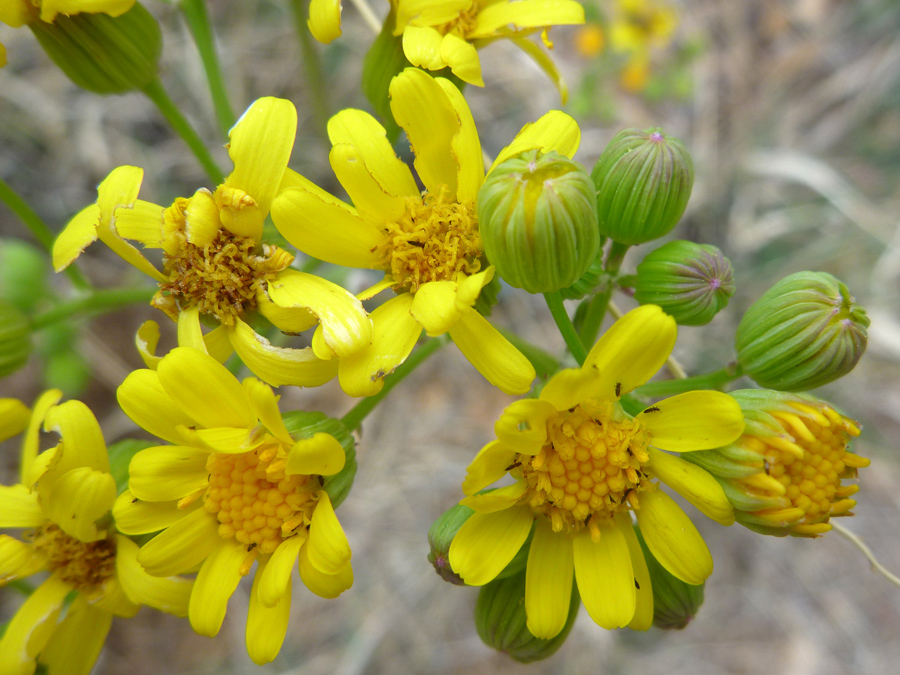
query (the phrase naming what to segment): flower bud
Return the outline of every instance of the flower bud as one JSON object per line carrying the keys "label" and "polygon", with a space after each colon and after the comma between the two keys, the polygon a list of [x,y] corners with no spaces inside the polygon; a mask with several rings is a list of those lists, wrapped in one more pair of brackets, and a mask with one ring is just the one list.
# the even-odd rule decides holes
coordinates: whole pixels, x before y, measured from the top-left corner
{"label": "flower bud", "polygon": [[688,584],[673,575],[661,565],[648,549],[639,528],[635,524],[634,529],[642,549],[651,581],[654,614],[653,625],[661,629],[684,629],[696,615],[704,600],[705,583],[694,585]]}
{"label": "flower bud", "polygon": [[685,453],[682,457],[704,468],[718,479],[735,510],[735,519],[750,529],[764,534],[815,537],[831,529],[829,517],[849,515],[856,502],[849,497],[858,491],[858,485],[841,485],[842,479],[854,478],[858,468],[869,465],[869,460],[849,452],[850,438],[860,435],[860,428],[854,421],[841,415],[825,402],[809,395],[754,389],[731,392],[741,406],[746,423],[743,435],[730,445],[716,450]]}
{"label": "flower bud", "polygon": [[685,241],[672,241],[660,247],[646,256],[636,268],[635,299],[642,304],[657,304],[680,325],[700,326],[709,323],[717,313],[725,307],[735,290],[731,263],[716,247]]}
{"label": "flower bud", "polygon": [[157,78],[162,45],[162,36],[158,23],[142,5],[136,3],[131,9],[117,17],[102,13],[80,13],[67,16],[59,13],[51,23],[39,20],[29,21],[28,25],[48,55],[77,86],[99,94],[112,94],[141,90]]}
{"label": "flower bud", "polygon": [[740,322],[735,339],[738,360],[744,372],[761,386],[786,391],[794,391],[812,389],[842,377],[853,369],[866,348],[869,321],[864,309],[855,304],[846,286],[830,274],[821,272],[799,272],[786,277],[775,284],[747,310]]}
{"label": "flower bud", "polygon": [[591,174],[597,191],[597,210],[600,232],[618,242],[630,245],[640,244],[663,236],[673,229],[683,214],[689,200],[694,180],[693,164],[689,153],[679,140],[665,135],[660,128],[643,131],[628,129],[619,132],[605,148]]}
{"label": "flower bud", "polygon": [[38,304],[46,295],[46,280],[50,270],[46,255],[34,246],[22,240],[16,239],[3,239],[0,243],[0,298],[10,303],[23,312],[32,313]]}
{"label": "flower bud", "polygon": [[488,174],[478,194],[477,203],[478,220],[486,256],[506,283],[533,293],[552,292],[573,284],[581,277],[594,261],[598,251],[600,239],[597,226],[593,184],[581,165],[555,152],[542,153],[535,149],[510,157]]}
{"label": "flower bud", "polygon": [[4,300],[0,300],[0,377],[4,377],[16,371],[25,365],[31,352],[31,331],[28,318],[17,308]]}
{"label": "flower bud", "polygon": [[475,615],[476,628],[480,637],[486,645],[505,653],[518,662],[528,663],[549,658],[563,645],[573,625],[580,605],[576,584],[572,583],[572,592],[567,620],[561,632],[550,639],[537,638],[527,629],[524,599],[525,593],[525,572],[521,571],[515,575],[491,581],[480,589],[476,604]]}

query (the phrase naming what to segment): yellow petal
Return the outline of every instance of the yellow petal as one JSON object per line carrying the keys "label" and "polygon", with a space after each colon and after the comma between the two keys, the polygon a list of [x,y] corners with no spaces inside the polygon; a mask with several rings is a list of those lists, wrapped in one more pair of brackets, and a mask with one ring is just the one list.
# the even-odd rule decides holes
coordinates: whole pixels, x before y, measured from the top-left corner
{"label": "yellow petal", "polygon": [[522,399],[507,406],[494,425],[494,430],[498,440],[508,448],[513,449],[518,453],[534,456],[540,451],[547,439],[547,421],[557,413],[556,407],[545,401],[534,399]]}
{"label": "yellow petal", "polygon": [[329,574],[338,574],[350,560],[351,554],[349,543],[337,517],[328,494],[324,490],[319,493],[319,499],[312,516],[309,530],[308,553],[311,564],[322,573]]}
{"label": "yellow petal", "polygon": [[[185,411],[201,427],[253,427],[257,421],[241,385],[225,367],[207,354],[198,350],[184,347],[178,347],[169,352],[160,363],[157,370],[160,383],[175,404]],[[211,391],[217,394],[213,397],[209,395]]]}
{"label": "yellow petal", "polygon": [[4,441],[19,434],[27,428],[31,412],[21,401],[13,398],[2,398],[0,401],[0,442]]}
{"label": "yellow petal", "polygon": [[336,574],[326,574],[317,569],[309,560],[309,546],[304,546],[300,548],[298,564],[301,580],[311,592],[323,598],[330,599],[337,597],[352,586],[354,578],[350,561]]}
{"label": "yellow petal", "polygon": [[540,46],[530,39],[523,37],[509,36],[509,41],[520,49],[533,60],[550,79],[559,91],[561,103],[564,107],[568,101],[568,88],[555,63],[548,53],[540,48]]}
{"label": "yellow petal", "polygon": [[20,481],[26,486],[31,487],[41,474],[36,473],[34,465],[39,453],[40,431],[48,410],[55,406],[62,397],[62,392],[57,389],[51,389],[40,395],[34,404],[28,426],[23,437],[20,461]]}
{"label": "yellow petal", "polygon": [[161,384],[157,372],[143,369],[134,371],[128,375],[117,391],[117,400],[123,411],[137,424],[152,435],[174,443],[181,443],[181,436],[176,429],[180,426],[189,426],[195,424],[194,419],[188,415],[186,411],[170,397]]}
{"label": "yellow petal", "polygon": [[513,484],[484,493],[475,495],[463,499],[458,503],[470,507],[478,513],[491,513],[510,508],[515,505],[528,490],[528,486],[525,482],[520,480]]}
{"label": "yellow petal", "polygon": [[61,580],[58,574],[54,574],[41,584],[26,600],[6,626],[6,630],[0,641],[0,652],[4,657],[3,666],[9,673],[26,674],[34,672],[35,660],[53,634],[62,605],[72,586]]}
{"label": "yellow petal", "polygon": [[242,384],[255,415],[270,433],[284,443],[293,444],[294,442],[284,423],[278,404],[279,397],[276,396],[271,388],[256,378],[246,378]]}
{"label": "yellow petal", "polygon": [[479,58],[475,46],[453,33],[448,33],[443,37],[440,47],[441,58],[456,77],[465,82],[480,87],[484,86]]}
{"label": "yellow petal", "polygon": [[231,356],[234,351],[230,341],[227,326],[221,325],[208,333],[203,337],[206,352],[218,362],[223,363]]}
{"label": "yellow petal", "polygon": [[685,460],[653,448],[648,448],[650,460],[646,466],[651,470],[652,474],[671,487],[707,516],[725,526],[732,525],[735,519],[733,507],[728,500],[722,487],[716,479],[702,468]]}
{"label": "yellow petal", "polygon": [[46,519],[38,498],[38,494],[21,484],[11,486],[0,486],[0,527],[6,528],[37,527],[43,524]]}
{"label": "yellow petal", "polygon": [[66,533],[84,542],[96,541],[106,536],[105,530],[98,530],[95,523],[110,511],[116,499],[116,482],[109,473],[97,471],[88,467],[79,467],[66,472],[60,476],[49,486],[46,481],[40,481],[38,490],[46,516],[60,527]]}
{"label": "yellow petal", "polygon": [[467,468],[467,474],[462,486],[463,492],[467,495],[472,495],[503,477],[515,460],[515,451],[497,441],[493,441],[482,448]]}
{"label": "yellow petal", "polygon": [[159,325],[154,321],[150,320],[143,323],[135,334],[135,343],[141,357],[148,369],[155,371],[162,357],[156,355],[156,351],[160,337]]}
{"label": "yellow petal", "polygon": [[598,396],[598,388],[601,381],[598,371],[590,367],[563,369],[553,375],[542,390],[539,396],[539,400],[547,402],[558,411],[567,410],[589,398]]}
{"label": "yellow petal", "polygon": [[115,17],[127,12],[134,4],[134,0],[43,0],[41,4],[41,21],[52,22],[57,13],[68,15],[85,12],[90,13],[105,13]]}
{"label": "yellow petal", "polygon": [[201,188],[191,197],[184,211],[185,225],[185,235],[190,243],[202,248],[210,244],[220,232],[222,225],[220,218],[220,209],[214,198],[213,194],[206,188]]}
{"label": "yellow petal", "polygon": [[163,214],[164,210],[161,206],[141,200],[136,200],[132,208],[120,208],[115,213],[115,221],[116,229],[121,237],[139,242],[146,248],[161,248],[163,244],[163,227],[164,219]]}
{"label": "yellow petal", "polygon": [[219,632],[226,613],[227,604],[242,577],[240,570],[247,553],[247,547],[232,540],[225,541],[221,541],[205,560],[199,571],[190,596],[188,614],[193,630],[201,635],[214,636]]}
{"label": "yellow petal", "polygon": [[345,453],[340,443],[331,434],[319,432],[313,435],[312,437],[296,441],[288,454],[285,475],[301,474],[310,475],[331,476],[341,471],[345,463]]}
{"label": "yellow petal", "polygon": [[389,300],[375,309],[370,316],[373,323],[373,342],[371,346],[352,356],[340,360],[339,378],[342,389],[350,396],[371,396],[381,390],[384,376],[389,374],[408,357],[422,332],[422,327],[410,313],[413,297],[411,293],[402,293]]}
{"label": "yellow petal", "polygon": [[398,36],[409,23],[415,26],[437,26],[458,18],[460,12],[470,9],[474,4],[473,0],[403,0],[397,3],[397,29],[394,34]]}
{"label": "yellow petal", "polygon": [[478,371],[492,384],[507,394],[523,394],[527,392],[536,376],[534,368],[525,356],[493,327],[489,321],[472,308],[466,307],[460,311],[459,320],[450,328],[449,333],[455,344]]}
{"label": "yellow petal", "polygon": [[40,660],[45,666],[48,672],[64,672],[68,675],[89,675],[102,649],[111,626],[112,614],[96,607],[81,598],[76,598],[75,602],[70,606],[65,617],[53,632],[52,638],[41,652]]}
{"label": "yellow petal", "polygon": [[160,531],[175,523],[196,508],[202,505],[202,501],[198,500],[185,509],[179,509],[177,500],[158,502],[143,501],[136,498],[130,490],[125,490],[117,499],[111,511],[116,522],[116,529],[123,534],[136,535],[151,533]]}
{"label": "yellow petal", "polygon": [[73,217],[57,237],[52,250],[53,267],[57,273],[67,268],[98,236],[97,231],[101,217],[100,207],[95,203],[86,207]]}
{"label": "yellow petal", "polygon": [[593,541],[590,530],[585,528],[573,538],[574,565],[576,580],[583,603],[594,622],[606,629],[614,629],[628,625],[635,613],[636,592],[631,557],[625,536],[618,525],[600,528],[600,537],[597,542]]}
{"label": "yellow petal", "polygon": [[108,472],[109,466],[107,450],[99,424],[90,409],[80,401],[70,400],[49,409],[44,420],[44,431],[58,433],[62,438],[63,450],[61,459],[53,468],[60,473],[76,467],[88,467],[104,472]]}
{"label": "yellow petal", "polygon": [[712,572],[713,564],[711,555],[704,541],[688,517],[674,501],[660,490],[642,492],[640,498],[641,508],[636,510],[638,523],[648,548],[655,558],[672,574],[686,583],[696,585],[703,583]]}
{"label": "yellow petal", "polygon": [[311,348],[297,349],[282,348],[274,346],[265,338],[259,335],[247,324],[238,319],[229,336],[235,351],[247,367],[257,376],[269,385],[276,386],[291,384],[310,387],[317,386],[329,381],[337,374],[338,364],[333,360],[323,360],[316,357]]}
{"label": "yellow petal", "polygon": [[283,308],[293,307],[307,309],[317,316],[322,325],[324,340],[331,350],[340,357],[349,356],[372,344],[372,323],[359,300],[339,286],[322,278],[295,270],[285,269],[268,283],[268,295],[273,302]]}
{"label": "yellow petal", "polygon": [[584,8],[573,0],[518,0],[514,2],[502,0],[498,2],[491,3],[478,12],[475,28],[468,34],[472,39],[493,36],[501,29],[510,28],[514,30],[560,25],[584,24],[585,20]]}
{"label": "yellow petal", "polygon": [[193,569],[211,553],[216,547],[220,546],[223,540],[218,533],[218,524],[213,516],[201,508],[189,513],[155,537],[142,547],[138,555],[138,562],[153,576],[169,577]]}
{"label": "yellow petal", "polygon": [[116,576],[124,592],[132,603],[146,605],[174,615],[183,617],[188,615],[188,605],[194,581],[185,578],[175,577],[162,578],[149,575],[137,561],[138,546],[128,538],[120,535],[116,537],[117,544],[116,553]]}
{"label": "yellow petal", "polygon": [[204,340],[200,320],[200,312],[198,304],[180,311],[178,315],[177,326],[177,338],[178,346],[192,348],[207,353],[206,348],[206,344]]}
{"label": "yellow petal", "polygon": [[502,150],[490,168],[489,173],[498,165],[510,157],[524,151],[537,148],[545,152],[554,151],[570,158],[575,154],[580,143],[580,130],[576,121],[568,115],[560,111],[550,111],[533,123],[526,124],[517,135],[511,144]]}
{"label": "yellow petal", "polygon": [[32,6],[23,0],[12,2],[6,2],[0,3],[0,22],[4,23],[14,28],[20,27],[32,18]]}
{"label": "yellow petal", "polygon": [[458,287],[456,301],[458,305],[467,306],[474,306],[483,288],[493,279],[495,272],[495,268],[492,264],[480,272],[464,278],[458,276]]}
{"label": "yellow petal", "polygon": [[740,407],[736,400],[724,393],[715,391],[689,391],[655,403],[653,412],[643,411],[635,418],[643,422],[654,446],[669,450],[682,452],[713,449],[727,445],[736,440],[743,432],[744,420]]}
{"label": "yellow petal", "polygon": [[440,85],[424,71],[413,68],[407,68],[392,80],[390,87],[391,109],[396,121],[406,132],[416,157],[414,164],[419,175],[427,190],[433,194],[438,194],[442,186],[446,186],[452,196],[457,194],[457,175],[459,168],[451,147],[452,140],[459,132],[461,123],[452,103]]}
{"label": "yellow petal", "polygon": [[305,309],[296,307],[280,307],[271,300],[268,294],[268,285],[264,288],[260,288],[256,297],[259,313],[267,319],[281,331],[290,334],[299,334],[318,324],[318,318],[311,312]]}
{"label": "yellow petal", "polygon": [[621,513],[616,518],[616,523],[625,538],[631,558],[636,590],[636,603],[634,616],[628,626],[634,630],[645,631],[651,629],[654,613],[654,604],[651,581],[646,561],[641,547],[633,528],[630,513]]}
{"label": "yellow petal", "polygon": [[260,582],[258,591],[260,602],[266,607],[273,607],[286,595],[290,595],[290,587],[291,573],[297,561],[300,550],[307,541],[306,532],[283,540],[272,554],[268,562],[262,571],[257,570],[256,577]]}
{"label": "yellow petal", "polygon": [[468,585],[481,586],[493,580],[513,558],[524,543],[530,533],[534,518],[527,507],[513,507],[505,510],[486,514],[474,513],[462,526],[452,541],[449,551],[450,565]]}
{"label": "yellow petal", "polygon": [[246,643],[249,656],[259,666],[273,661],[278,654],[284,641],[288,625],[291,605],[291,580],[288,576],[287,592],[280,597],[275,605],[267,606],[260,600],[260,590],[261,578],[267,567],[267,562],[261,559],[254,579],[250,595],[246,631]]}
{"label": "yellow petal", "polygon": [[5,585],[11,581],[29,576],[43,570],[46,564],[45,558],[36,554],[34,547],[29,543],[25,543],[7,535],[0,535],[0,585]]}
{"label": "yellow petal", "polygon": [[598,390],[600,396],[606,398],[616,398],[647,382],[663,365],[671,353],[677,334],[676,322],[656,305],[644,305],[632,310],[614,323],[600,338],[589,353],[585,361],[584,368],[595,367],[599,373],[601,380]]}
{"label": "yellow petal", "polygon": [[309,7],[309,18],[307,24],[310,31],[315,39],[326,45],[341,35],[341,0],[311,0]]}
{"label": "yellow petal", "polygon": [[525,595],[526,625],[533,635],[540,638],[548,639],[557,635],[565,625],[568,616],[573,578],[573,547],[572,540],[564,535],[553,532],[547,519],[538,519],[527,562]]}
{"label": "yellow petal", "polygon": [[[352,199],[360,217],[370,223],[395,222],[403,216],[407,209],[407,198],[417,196],[417,191],[410,194],[405,192],[398,196],[390,194],[378,181],[366,163],[364,157],[355,145],[341,144],[333,147],[329,154],[330,163],[338,179]],[[403,166],[411,181],[412,177],[407,166]],[[416,187],[413,181],[411,187]]]}
{"label": "yellow petal", "polygon": [[428,70],[440,70],[449,65],[441,54],[441,44],[444,38],[436,29],[430,26],[408,26],[403,30],[402,43],[403,52],[410,64]]}
{"label": "yellow petal", "polygon": [[460,313],[456,306],[456,300],[458,284],[453,281],[434,281],[423,284],[414,295],[410,311],[413,317],[422,325],[429,336],[434,337],[445,334],[459,318]]}
{"label": "yellow petal", "polygon": [[180,499],[208,486],[208,478],[207,462],[210,452],[192,447],[174,446],[158,446],[144,449],[135,454],[129,466],[129,487],[134,496],[141,500],[159,502]]}
{"label": "yellow petal", "polygon": [[[474,203],[485,176],[484,158],[475,123],[468,105],[463,95],[452,82],[443,78],[437,78],[437,82],[442,88],[449,99],[459,118],[460,130],[451,143],[452,152],[459,165],[458,178],[457,198],[460,203]],[[472,51],[476,64],[478,59],[473,47]],[[480,65],[478,65],[478,79],[480,81]],[[449,35],[444,40],[445,45],[447,41]]]}

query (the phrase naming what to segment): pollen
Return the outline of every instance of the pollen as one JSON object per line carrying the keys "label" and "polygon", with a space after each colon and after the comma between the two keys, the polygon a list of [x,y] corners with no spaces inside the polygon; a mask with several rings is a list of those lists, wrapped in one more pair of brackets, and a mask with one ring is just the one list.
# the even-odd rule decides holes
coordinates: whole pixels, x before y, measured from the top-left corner
{"label": "pollen", "polygon": [[[841,485],[842,479],[855,477],[858,468],[869,465],[869,460],[847,451],[849,439],[860,434],[860,429],[854,422],[840,415],[830,407],[815,408],[801,404],[795,404],[796,413],[774,411],[773,415],[793,441],[775,438],[759,437],[762,447],[757,450],[765,456],[765,474],[778,483],[771,486],[787,499],[798,523],[793,529],[792,534],[815,536],[831,529],[828,521],[831,516],[849,515],[856,502],[849,497],[859,490],[857,485]],[[784,518],[783,509],[760,511],[757,516],[776,520]]]}
{"label": "pollen", "polygon": [[36,553],[47,560],[47,570],[57,574],[64,581],[72,585],[76,590],[87,592],[99,589],[107,580],[114,576],[116,549],[114,539],[105,539],[93,542],[83,542],[63,532],[56,524],[49,523],[36,530],[31,535],[34,548]]}
{"label": "pollen", "polygon": [[477,24],[477,16],[480,9],[477,1],[472,3],[469,7],[460,11],[458,16],[450,21],[434,27],[442,36],[453,32],[464,39],[474,30]]}
{"label": "pollen", "polygon": [[524,480],[528,489],[522,501],[529,504],[535,513],[549,518],[553,531],[573,534],[588,526],[598,537],[602,525],[607,524],[620,512],[639,508],[639,492],[656,487],[643,467],[649,459],[647,452],[648,436],[638,421],[614,413],[613,402],[600,403],[589,400],[547,421],[547,442],[536,456],[517,455],[517,460],[521,465],[512,470],[511,474]]}
{"label": "pollen", "polygon": [[[211,454],[207,464],[209,475],[209,485],[204,496],[205,510],[217,517],[219,534],[226,539],[234,539],[247,546],[248,553],[267,555],[273,553],[284,540],[305,531],[308,527],[321,489],[321,480],[319,476],[296,475],[286,476],[284,472],[285,461],[278,457],[278,445],[264,444],[255,451],[239,454]],[[246,570],[252,565],[252,556]]]}
{"label": "pollen", "polygon": [[462,204],[448,198],[448,189],[444,185],[437,195],[426,193],[419,197],[408,197],[406,213],[398,221],[386,224],[384,240],[377,249],[384,261],[384,266],[394,281],[394,290],[416,292],[421,285],[434,281],[454,281],[461,272],[469,276],[481,270],[482,243],[473,204]]}

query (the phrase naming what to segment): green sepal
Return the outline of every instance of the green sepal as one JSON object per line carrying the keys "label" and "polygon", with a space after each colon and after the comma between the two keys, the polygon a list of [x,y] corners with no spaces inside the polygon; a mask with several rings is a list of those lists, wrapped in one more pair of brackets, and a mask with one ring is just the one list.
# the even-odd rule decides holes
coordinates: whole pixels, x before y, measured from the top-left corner
{"label": "green sepal", "polygon": [[317,433],[327,433],[334,437],[341,445],[345,454],[345,464],[341,471],[331,476],[323,476],[323,486],[336,509],[349,494],[358,468],[356,458],[355,445],[352,434],[340,420],[329,417],[323,413],[315,411],[291,411],[281,415],[289,432],[294,437],[298,439],[308,438]]}
{"label": "green sepal", "polygon": [[427,534],[430,547],[430,551],[427,557],[435,569],[436,573],[445,581],[455,585],[465,585],[464,581],[452,568],[449,561],[449,550],[454,538],[461,527],[475,511],[469,507],[461,504],[455,504],[435,520],[430,527]]}
{"label": "green sepal", "polygon": [[385,20],[381,31],[372,44],[364,60],[362,70],[362,91],[382,121],[387,133],[387,137],[393,144],[400,135],[400,128],[394,120],[390,105],[389,89],[392,79],[406,68],[412,66],[403,53],[402,36],[394,36],[393,32],[396,22],[396,11],[392,5],[391,9]]}
{"label": "green sepal", "polygon": [[128,488],[130,463],[135,454],[144,449],[158,445],[158,443],[144,439],[136,439],[126,438],[108,446],[110,472],[116,483],[118,495]]}

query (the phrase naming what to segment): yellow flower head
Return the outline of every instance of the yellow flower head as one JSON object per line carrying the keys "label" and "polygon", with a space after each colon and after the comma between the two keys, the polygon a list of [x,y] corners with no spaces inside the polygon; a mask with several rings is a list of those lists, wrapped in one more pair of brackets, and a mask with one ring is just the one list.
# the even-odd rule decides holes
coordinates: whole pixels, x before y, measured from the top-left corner
{"label": "yellow flower head", "polygon": [[338,474],[345,465],[345,452],[334,436],[322,432],[297,440],[291,437],[280,414],[277,399],[270,388],[254,377],[238,382],[223,365],[199,349],[179,346],[161,359],[156,370],[139,370],[130,374],[117,391],[121,408],[143,429],[174,444],[143,449],[134,456],[130,466],[129,489],[120,496],[113,511],[121,530],[133,534],[162,532],[141,548],[137,559],[151,575],[166,576],[200,568],[189,603],[188,617],[197,633],[213,636],[220,630],[228,600],[242,577],[249,574],[254,562],[258,564],[251,593],[246,636],[248,652],[257,664],[274,660],[285,637],[291,601],[291,571],[299,563],[300,578],[311,591],[323,597],[335,597],[353,584],[350,548],[324,486],[323,476]]}
{"label": "yellow flower head", "polygon": [[[648,380],[666,361],[676,341],[676,323],[655,305],[644,305],[626,314],[599,339],[581,368],[561,371],[550,379],[538,398],[521,400],[508,406],[494,427],[498,438],[484,447],[469,467],[463,489],[469,496],[461,502],[476,511],[458,532],[449,550],[450,564],[468,585],[482,585],[497,577],[535,529],[528,558],[525,603],[528,629],[537,637],[551,638],[563,628],[568,613],[573,572],[583,601],[593,621],[606,628],[626,627],[649,629],[653,615],[650,576],[631,523],[634,513],[650,551],[670,573],[689,584],[701,584],[712,572],[712,559],[704,542],[684,512],[658,486],[662,480],[708,516],[727,526],[734,521],[733,511],[719,483],[704,470],[662,450],[686,452],[713,448],[739,436],[744,425],[739,405],[725,393],[695,390],[658,402],[632,418],[624,412],[617,399]],[[508,474],[516,480],[512,485],[480,494],[476,493]]]}
{"label": "yellow flower head", "polygon": [[115,17],[125,13],[134,5],[136,0],[3,0],[0,4],[0,22],[16,27],[38,20],[51,24],[59,13],[66,16],[82,13],[104,13]]}
{"label": "yellow flower head", "polygon": [[[414,165],[426,191],[422,194],[409,167],[396,156],[381,124],[361,110],[343,110],[331,119],[327,128],[333,146],[330,155],[331,166],[353,202],[354,208],[300,177],[276,196],[271,208],[274,223],[289,242],[310,255],[334,264],[383,270],[385,280],[366,293],[369,297],[392,286],[398,295],[373,311],[374,335],[372,346],[340,362],[340,385],[353,396],[370,395],[380,390],[383,378],[407,358],[423,329],[433,337],[447,332],[463,353],[487,379],[507,393],[526,393],[535,375],[530,363],[473,308],[483,286],[491,280],[495,269],[485,263],[474,203],[485,176],[481,146],[471,113],[460,91],[445,78],[433,78],[419,69],[407,68],[390,85],[392,115],[405,130],[416,156]],[[573,156],[581,136],[575,120],[555,110],[526,126],[498,157],[494,165],[522,151],[536,148]]]}
{"label": "yellow flower head", "polygon": [[729,446],[717,450],[691,454],[690,460],[719,477],[735,509],[736,520],[749,528],[765,534],[816,537],[832,529],[830,517],[850,515],[856,501],[850,497],[859,490],[858,485],[842,485],[842,480],[856,477],[857,469],[868,466],[870,461],[851,452],[848,447],[852,438],[860,435],[860,428],[854,421],[838,413],[828,404],[809,395],[763,390],[741,390],[732,394],[742,407],[747,423],[744,434]]}
{"label": "yellow flower head", "polygon": [[[52,254],[57,272],[67,266],[98,237],[121,257],[156,280],[160,288],[152,303],[177,320],[184,311],[195,311],[219,322],[231,346],[254,373],[271,385],[294,384],[317,387],[337,374],[336,361],[317,358],[312,349],[279,349],[254,332],[244,318],[256,310],[285,332],[298,333],[322,321],[321,339],[328,357],[352,355],[372,343],[372,325],[359,300],[338,286],[321,278],[289,268],[294,256],[278,247],[261,244],[263,223],[278,192],[294,173],[287,167],[297,129],[296,109],[289,101],[266,97],[253,103],[230,132],[229,152],[236,168],[214,192],[201,188],[191,198],[180,198],[167,208],[138,199],[143,173],[140,168],[125,166],[115,169],[98,187],[98,201],[79,212],[59,235]],[[163,250],[163,270],[159,270],[126,240],[138,241],[146,248]]]}
{"label": "yellow flower head", "polygon": [[670,3],[664,0],[617,0],[610,21],[610,46],[612,51],[625,56],[626,60],[620,75],[620,83],[624,89],[634,92],[642,90],[649,80],[651,55],[654,50],[663,49],[669,45],[678,23],[678,16]]}
{"label": "yellow flower head", "polygon": [[[54,389],[40,396],[22,425],[24,405],[4,399],[0,405],[0,424],[5,434],[14,429],[24,430],[19,485],[0,487],[0,527],[21,529],[20,538],[0,534],[0,585],[41,572],[50,574],[16,612],[0,642],[0,670],[5,673],[33,673],[37,659],[46,664],[51,675],[88,675],[99,655],[114,616],[131,617],[144,604],[185,617],[192,583],[188,579],[150,577],[137,562],[137,545],[117,531],[108,515],[116,499],[116,484],[109,472],[108,454],[99,425],[90,410],[78,400],[58,404],[62,393]],[[41,453],[39,447],[41,424],[45,430],[60,434],[59,444]],[[75,596],[61,620],[66,598],[74,592]]]}

